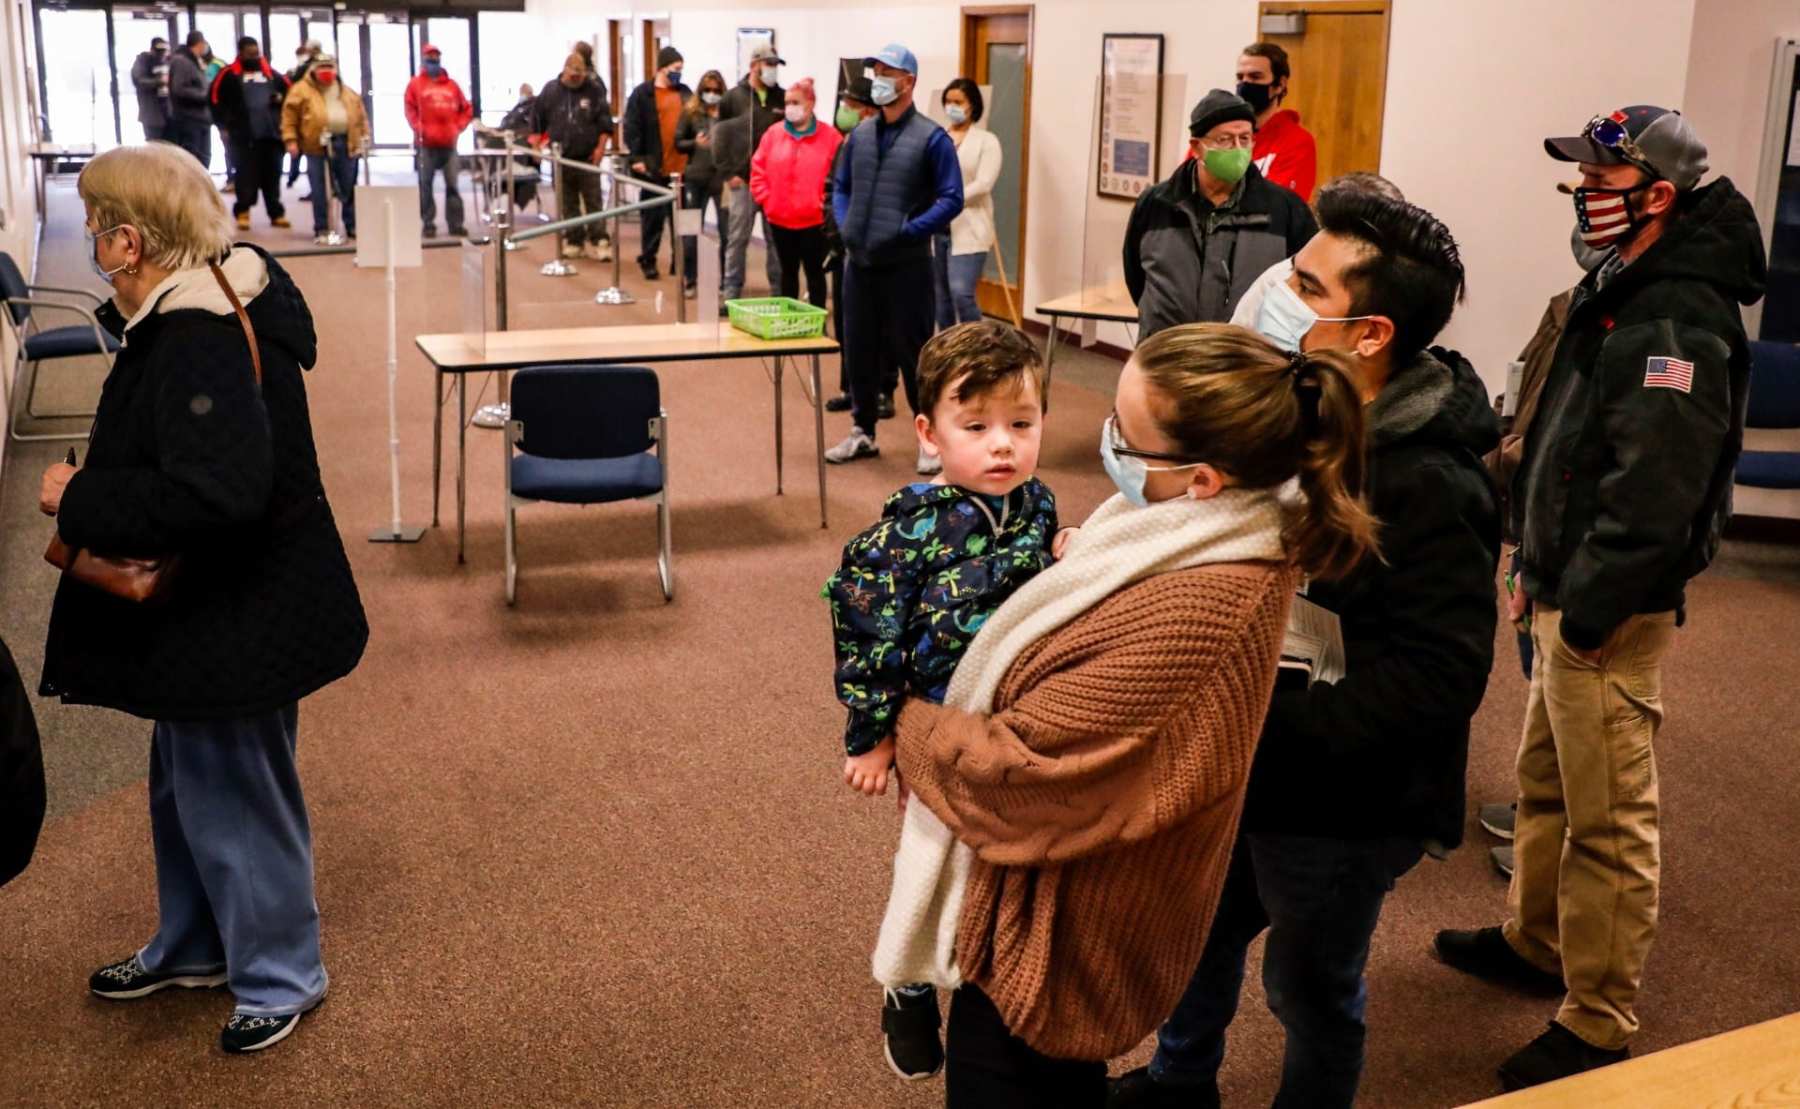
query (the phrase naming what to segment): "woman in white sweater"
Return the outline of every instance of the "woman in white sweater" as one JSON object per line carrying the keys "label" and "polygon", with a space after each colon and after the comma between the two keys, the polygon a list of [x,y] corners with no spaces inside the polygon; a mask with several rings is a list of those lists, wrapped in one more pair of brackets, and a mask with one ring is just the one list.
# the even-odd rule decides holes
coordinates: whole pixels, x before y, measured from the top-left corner
{"label": "woman in white sweater", "polygon": [[1000,140],[990,131],[973,126],[983,117],[984,105],[980,89],[971,79],[960,77],[948,84],[941,99],[950,124],[948,131],[956,146],[963,179],[964,209],[952,223],[948,235],[939,235],[935,244],[936,290],[936,321],[940,329],[983,318],[976,299],[976,288],[995,240],[992,193],[1001,171],[1003,156]]}

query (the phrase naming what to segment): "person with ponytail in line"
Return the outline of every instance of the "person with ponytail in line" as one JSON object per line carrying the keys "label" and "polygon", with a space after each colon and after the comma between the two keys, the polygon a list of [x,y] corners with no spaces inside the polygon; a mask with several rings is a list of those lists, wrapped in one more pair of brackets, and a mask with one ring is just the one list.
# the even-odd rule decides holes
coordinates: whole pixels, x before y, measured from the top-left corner
{"label": "person with ponytail in line", "polygon": [[1278,1106],[1348,1107],[1354,1102],[1364,1056],[1365,964],[1385,895],[1426,852],[1440,859],[1462,840],[1469,723],[1485,692],[1495,641],[1499,522],[1496,496],[1481,458],[1499,443],[1499,425],[1479,376],[1462,356],[1431,344],[1463,295],[1464,273],[1454,238],[1443,224],[1422,208],[1363,188],[1321,191],[1318,234],[1296,255],[1289,281],[1269,288],[1257,329],[1286,350],[1346,352],[1365,415],[1369,505],[1381,523],[1381,557],[1368,556],[1340,580],[1308,583],[1306,598],[1337,616],[1344,646],[1343,676],[1314,682],[1306,671],[1282,670],[1256,755],[1237,843],[1212,929],[1186,994],[1162,1028],[1153,1061],[1115,1081],[1111,1105],[1122,1108],[1219,1105],[1217,1078],[1253,939],[1268,930],[1262,973],[1269,1005],[1287,1032]]}
{"label": "person with ponytail in line", "polygon": [[954,989],[946,1040],[948,1107],[1104,1106],[1107,1059],[1130,1050],[1173,1008],[1197,960],[1226,876],[1253,754],[1274,684],[1290,600],[1304,576],[1328,580],[1375,555],[1376,523],[1362,505],[1363,413],[1348,355],[1288,353],[1243,328],[1201,323],[1167,328],[1140,345],[1124,369],[1100,450],[1118,490],[1078,531],[1059,537],[1060,560],[1024,585],[984,623],[955,672],[944,704],[910,698],[897,717],[897,758],[905,814],[890,900],[873,966],[884,985],[923,980]]}

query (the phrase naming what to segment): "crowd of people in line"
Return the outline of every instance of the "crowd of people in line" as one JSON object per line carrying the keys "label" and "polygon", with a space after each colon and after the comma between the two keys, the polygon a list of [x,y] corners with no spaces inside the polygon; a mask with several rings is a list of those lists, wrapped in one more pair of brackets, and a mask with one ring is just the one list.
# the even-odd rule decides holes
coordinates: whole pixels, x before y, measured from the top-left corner
{"label": "crowd of people in line", "polygon": [[[962,78],[944,87],[948,131],[917,110],[918,60],[898,43],[873,54],[825,122],[811,80],[779,85],[780,56],[765,46],[735,87],[711,70],[689,91],[679,50],[666,46],[622,113],[629,170],[719,210],[730,292],[752,221],[765,222],[774,286],[837,305],[852,431],[830,462],[874,456],[876,427],[904,387],[922,479],[895,492],[826,582],[848,787],[873,795],[896,786],[903,814],[888,906],[875,946],[885,1058],[903,1078],[946,1076],[947,1103],[959,1107],[1212,1105],[1252,940],[1266,932],[1263,984],[1287,1038],[1277,1105],[1351,1106],[1362,1074],[1369,947],[1387,894],[1424,857],[1442,858],[1463,840],[1468,737],[1493,664],[1499,563],[1530,689],[1519,749],[1514,869],[1503,923],[1437,934],[1437,957],[1466,973],[1562,1001],[1544,1033],[1498,1065],[1506,1088],[1535,1085],[1625,1059],[1657,919],[1659,674],[1694,578],[1717,552],[1742,439],[1750,355],[1739,309],[1760,297],[1766,263],[1753,209],[1727,178],[1707,181],[1707,147],[1680,113],[1643,104],[1601,114],[1544,150],[1575,167],[1571,246],[1585,276],[1551,302],[1504,420],[1469,360],[1437,343],[1466,291],[1454,232],[1380,176],[1353,173],[1314,189],[1310,138],[1280,105],[1292,73],[1278,48],[1246,49],[1236,92],[1212,89],[1191,109],[1189,159],[1136,202],[1121,255],[1143,325],[1098,442],[1117,495],[1072,527],[1037,471],[1047,407],[1036,345],[969,304],[993,219],[969,204],[992,191],[1000,148],[979,132],[981,89]],[[271,256],[241,244],[183,123],[166,142],[102,153],[79,178],[94,269],[114,288],[105,325],[129,338],[108,378],[87,459],[48,467],[39,502],[68,549],[151,557],[173,580],[160,607],[132,603],[92,564],[70,563],[51,617],[40,693],[154,720],[150,790],[160,916],[150,944],[93,974],[93,993],[126,1001],[169,986],[229,986],[236,1000],[222,1046],[245,1052],[279,1043],[325,995],[307,818],[293,759],[298,700],[356,666],[368,629],[319,475],[300,377],[317,355],[305,298]],[[358,116],[323,55],[285,88],[247,42],[208,95],[227,102],[240,173],[262,190],[286,149],[355,157]],[[514,111],[574,159],[598,159],[613,132],[605,87],[578,51],[553,84]],[[466,104],[428,67],[414,125],[436,150],[467,124]],[[1340,629],[1341,674],[1286,628],[1298,592]],[[171,120],[188,120],[203,48],[170,74]],[[1149,1065],[1109,1079],[1106,1063],[1156,1033]],[[654,280],[662,225],[646,212],[639,265]],[[565,212],[600,201],[565,173]],[[422,162],[453,182],[454,156]],[[938,990],[953,991],[942,1036]]]}

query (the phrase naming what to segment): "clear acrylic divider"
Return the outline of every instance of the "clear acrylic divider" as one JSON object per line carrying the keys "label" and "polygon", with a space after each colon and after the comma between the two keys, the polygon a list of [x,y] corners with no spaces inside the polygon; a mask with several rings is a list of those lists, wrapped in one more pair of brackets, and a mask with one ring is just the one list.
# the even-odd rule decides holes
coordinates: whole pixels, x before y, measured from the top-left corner
{"label": "clear acrylic divider", "polygon": [[[1123,257],[1126,231],[1137,197],[1181,167],[1187,155],[1188,84],[1186,76],[1166,74],[1159,79],[1146,77],[1136,86],[1122,77],[1113,94],[1120,99],[1112,107],[1123,115],[1145,118],[1159,111],[1154,143],[1146,129],[1134,129],[1127,121],[1118,135],[1102,116],[1102,80],[1095,80],[1085,193],[1080,286],[1064,293],[1081,311],[1128,317],[1127,346],[1136,340],[1136,310],[1125,282]],[[1088,321],[1081,326],[1084,342],[1093,340],[1100,328],[1114,325]],[[1159,109],[1152,97],[1161,97]]]}
{"label": "clear acrylic divider", "polygon": [[475,355],[485,357],[488,334],[493,325],[493,302],[489,281],[490,255],[496,244],[470,239],[464,241],[460,249],[460,276],[459,287],[461,311],[458,329],[466,346]]}

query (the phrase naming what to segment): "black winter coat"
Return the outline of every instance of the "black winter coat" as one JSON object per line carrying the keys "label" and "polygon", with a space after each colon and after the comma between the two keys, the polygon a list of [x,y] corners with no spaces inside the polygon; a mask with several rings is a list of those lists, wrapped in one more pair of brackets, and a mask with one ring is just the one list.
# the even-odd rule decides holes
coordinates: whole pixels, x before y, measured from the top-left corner
{"label": "black winter coat", "polygon": [[1358,838],[1397,836],[1417,840],[1437,854],[1461,843],[1470,721],[1482,701],[1492,661],[1497,613],[1495,581],[1500,531],[1496,498],[1481,457],[1499,443],[1499,426],[1484,386],[1466,359],[1436,347],[1395,375],[1368,409],[1369,506],[1381,522],[1381,558],[1369,558],[1339,581],[1310,583],[1306,596],[1339,616],[1346,653],[1345,677],[1335,683],[1279,684],[1253,765],[1243,825],[1252,832]]}
{"label": "black winter coat", "polygon": [[46,811],[46,786],[39,736],[29,698],[12,656],[4,642],[0,640],[0,887],[22,873],[32,858]]}
{"label": "black winter coat", "polygon": [[[640,176],[659,178],[665,176],[663,165],[663,144],[654,81],[644,81],[631,92],[623,112],[623,133],[630,164],[643,162],[647,171]],[[670,87],[681,95],[684,112],[687,103],[694,95],[690,86],[679,83]]]}
{"label": "black winter coat", "polygon": [[595,76],[582,85],[571,90],[558,79],[547,84],[537,97],[531,129],[535,133],[547,134],[552,141],[561,145],[563,157],[576,161],[591,162],[605,137],[613,133],[614,123],[604,83]]}
{"label": "black winter coat", "polygon": [[321,482],[302,374],[316,359],[311,313],[296,286],[275,261],[264,254],[270,284],[245,305],[258,337],[265,377],[259,396],[244,334],[235,315],[194,307],[149,314],[130,330],[103,387],[89,452],[65,490],[56,524],[68,546],[112,554],[148,556],[173,552],[182,557],[172,594],[160,605],[136,605],[66,578],[58,588],[50,620],[41,693],[162,721],[257,715],[298,700],[353,670],[369,634],[356,585]]}
{"label": "black winter coat", "polygon": [[739,175],[748,178],[748,158],[760,146],[764,133],[772,126],[780,125],[784,120],[785,90],[779,84],[765,88],[765,96],[760,102],[748,76],[744,76],[737,85],[727,91],[721,103],[719,119],[723,121],[745,116],[750,116],[749,142],[743,169]]}
{"label": "black winter coat", "polygon": [[1562,610],[1561,635],[1574,648],[1597,650],[1620,623],[1634,614],[1678,610],[1685,604],[1685,583],[1711,563],[1730,513],[1735,467],[1741,450],[1748,395],[1749,351],[1739,306],[1759,300],[1767,277],[1763,241],[1752,207],[1726,178],[1684,197],[1679,216],[1647,251],[1596,288],[1606,263],[1579,285],[1532,422],[1512,492],[1525,586],[1532,597]]}

